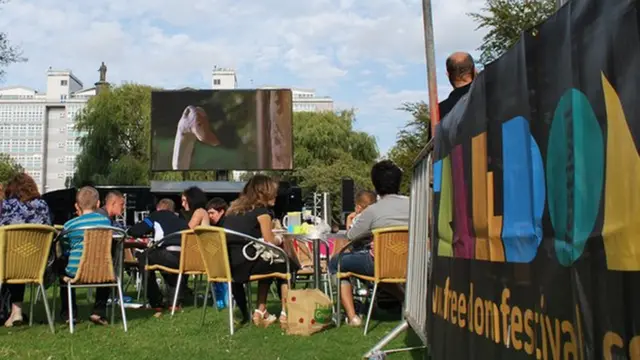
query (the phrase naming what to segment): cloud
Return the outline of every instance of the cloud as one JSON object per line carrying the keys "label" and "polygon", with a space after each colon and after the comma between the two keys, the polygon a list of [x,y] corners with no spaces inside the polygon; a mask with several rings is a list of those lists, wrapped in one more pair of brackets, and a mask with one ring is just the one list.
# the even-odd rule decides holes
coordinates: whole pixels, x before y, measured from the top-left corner
{"label": "cloud", "polygon": [[[185,3],[171,0],[94,0],[90,1],[12,0],[0,8],[0,31],[6,31],[12,42],[22,47],[30,61],[8,67],[6,82],[43,89],[45,72],[48,67],[70,69],[89,86],[98,78],[97,69],[103,60],[108,66],[108,80],[115,84],[130,81],[171,88],[209,86],[212,66],[236,67],[241,86],[266,83],[288,86],[295,84],[317,89],[320,95],[332,95],[338,103],[359,109],[359,127],[376,131],[382,148],[393,142],[400,117],[395,109],[403,102],[426,99],[426,81],[424,77],[424,45],[421,0],[376,0],[366,1],[344,0],[283,0],[277,1],[193,0]],[[473,50],[478,46],[483,34],[474,31],[476,25],[464,14],[480,9],[484,0],[434,0],[433,7],[438,64],[443,64],[447,54],[457,50]],[[443,90],[448,87],[441,66],[439,74]]]}

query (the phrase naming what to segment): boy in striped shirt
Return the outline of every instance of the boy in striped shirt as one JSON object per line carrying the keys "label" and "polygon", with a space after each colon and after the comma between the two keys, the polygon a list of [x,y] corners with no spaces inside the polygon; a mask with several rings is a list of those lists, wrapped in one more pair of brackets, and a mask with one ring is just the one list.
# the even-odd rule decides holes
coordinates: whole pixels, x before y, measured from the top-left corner
{"label": "boy in striped shirt", "polygon": [[[75,206],[78,216],[70,220],[63,225],[65,231],[86,227],[97,226],[111,226],[111,221],[105,216],[96,212],[100,204],[98,191],[95,188],[87,186],[79,189],[76,195],[76,201]],[[77,272],[81,257],[83,252],[84,230],[79,230],[70,232],[62,239],[63,259],[64,267],[64,275],[70,278],[74,278]],[[95,323],[101,325],[107,325],[108,323],[105,317],[106,306],[111,289],[102,287],[96,288],[95,305],[90,320]],[[68,318],[68,298],[66,289],[61,288],[61,293],[63,318]],[[75,289],[72,290],[72,299],[73,313],[77,315]]]}

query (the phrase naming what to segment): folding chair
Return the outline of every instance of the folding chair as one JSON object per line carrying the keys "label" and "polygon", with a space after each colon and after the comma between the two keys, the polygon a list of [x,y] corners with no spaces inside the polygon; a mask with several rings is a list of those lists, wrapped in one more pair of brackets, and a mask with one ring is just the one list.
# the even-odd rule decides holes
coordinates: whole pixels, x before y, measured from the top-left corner
{"label": "folding chair", "polygon": [[[341,261],[344,254],[354,243],[353,241],[348,244],[338,253],[338,269],[336,277],[339,280],[353,277],[374,283],[374,288],[371,299],[364,330],[364,335],[368,333],[368,328],[379,284],[382,283],[397,284],[406,283],[408,251],[408,226],[383,228],[372,231],[373,236],[374,266],[374,275],[371,276],[349,272],[345,273],[341,272]],[[337,293],[338,299],[338,314],[337,325],[340,326],[341,298],[341,286],[338,285]]]}
{"label": "folding chair", "polygon": [[56,232],[55,228],[45,225],[26,224],[22,225],[12,225],[0,227],[0,290],[3,284],[27,284],[31,285],[30,298],[29,325],[33,324],[34,291],[34,285],[39,285],[38,290],[42,292],[45,311],[51,332],[55,334],[54,321],[49,306],[44,285],[44,275],[53,239]]}
{"label": "folding chair", "polygon": [[[118,242],[117,246],[122,250],[122,243],[126,235],[124,229],[108,226],[89,226],[63,231],[57,236],[60,240],[71,233],[83,231],[83,251],[75,278],[70,278],[64,275],[62,287],[67,287],[70,332],[74,334],[74,328],[72,300],[72,289],[77,288],[86,288],[107,287],[116,288],[118,292],[124,331],[128,332],[126,314],[124,305],[121,273],[122,275],[122,251],[118,253],[116,257],[117,262],[115,268],[112,253],[112,248],[114,241]],[[116,302],[112,300],[112,308],[111,321],[113,324],[115,317],[115,308]]]}
{"label": "folding chair", "polygon": [[[233,280],[231,273],[226,240],[224,229],[217,227],[197,227],[194,231],[196,235],[197,243],[206,270],[207,282],[207,289],[211,288],[212,283],[225,283],[229,286],[228,297],[228,303],[230,334],[234,335],[233,313],[231,284]],[[208,289],[205,293],[202,320],[202,326],[204,324],[207,308],[208,295],[210,291]]]}

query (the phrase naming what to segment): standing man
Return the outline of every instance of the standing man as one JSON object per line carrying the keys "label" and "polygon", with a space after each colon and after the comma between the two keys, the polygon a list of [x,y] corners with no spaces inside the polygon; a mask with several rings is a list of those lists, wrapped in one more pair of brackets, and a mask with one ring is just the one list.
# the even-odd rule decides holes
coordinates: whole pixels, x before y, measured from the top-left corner
{"label": "standing man", "polygon": [[442,119],[453,109],[456,104],[463,96],[467,94],[477,73],[472,56],[468,53],[462,52],[456,52],[447,58],[446,65],[447,71],[447,75],[454,89],[446,100],[442,101],[439,105],[440,119]]}
{"label": "standing man", "polygon": [[122,228],[122,226],[116,222],[116,216],[122,216],[124,211],[125,203],[124,195],[120,192],[115,190],[108,193],[105,198],[105,205],[101,208],[95,211],[109,218],[111,222],[112,226],[114,226]]}

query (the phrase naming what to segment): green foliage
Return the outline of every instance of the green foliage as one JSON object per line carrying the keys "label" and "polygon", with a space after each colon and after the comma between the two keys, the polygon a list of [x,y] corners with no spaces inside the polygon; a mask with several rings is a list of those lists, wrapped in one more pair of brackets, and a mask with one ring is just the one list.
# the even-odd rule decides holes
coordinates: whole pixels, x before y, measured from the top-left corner
{"label": "green foliage", "polygon": [[428,105],[422,101],[415,103],[406,103],[401,106],[399,110],[403,110],[411,114],[411,118],[404,127],[397,135],[397,141],[393,148],[389,151],[388,155],[389,159],[395,162],[404,171],[401,192],[409,196],[413,164],[420,152],[425,146],[430,139],[431,127],[430,117]]}
{"label": "green foliage", "polygon": [[556,9],[556,0],[487,0],[486,4],[481,13],[472,13],[468,15],[478,24],[478,29],[484,29],[489,32],[484,36],[482,45],[477,49],[481,51],[480,62],[485,65],[497,59],[520,39],[520,34],[524,31],[530,29],[539,24],[553,14]]}
{"label": "green foliage", "polygon": [[[9,41],[6,33],[0,31],[0,80],[2,79],[5,73],[4,68],[13,63],[23,62],[28,60],[22,56],[22,52],[20,48],[11,45]],[[6,2],[6,0],[0,0],[0,5]]]}
{"label": "green foliage", "polygon": [[[68,187],[72,185],[80,186],[88,183],[96,185],[149,185],[150,123],[151,93],[154,88],[137,84],[126,84],[119,87],[104,90],[90,100],[83,112],[76,119],[76,130],[85,134],[79,139],[82,150],[77,159],[77,169],[73,182],[67,183]],[[198,181],[215,180],[216,172],[166,172],[153,174],[154,180],[175,181],[191,180]]]}
{"label": "green foliage", "polygon": [[[313,192],[330,192],[334,220],[338,221],[341,207],[341,179],[345,177],[353,178],[357,187],[363,189],[372,189],[370,177],[370,170],[379,155],[375,138],[365,133],[354,130],[355,117],[353,111],[344,111],[339,113],[325,112],[320,113],[306,112],[300,112],[294,113],[293,124],[294,146],[294,171],[276,172],[267,172],[280,180],[293,182],[302,188],[304,197]],[[246,180],[254,173],[248,173],[242,177]]]}
{"label": "green foliage", "polygon": [[6,154],[0,152],[0,185],[5,184],[15,175],[24,171],[21,165],[16,162],[13,158]]}
{"label": "green foliage", "polygon": [[140,185],[148,183],[149,142],[150,106],[152,87],[134,84],[126,84],[119,87],[103,90],[96,96],[91,99],[84,110],[76,119],[76,130],[84,134],[80,139],[80,143],[82,150],[77,161],[77,169],[74,181],[77,186],[86,183],[92,183],[96,185]]}

